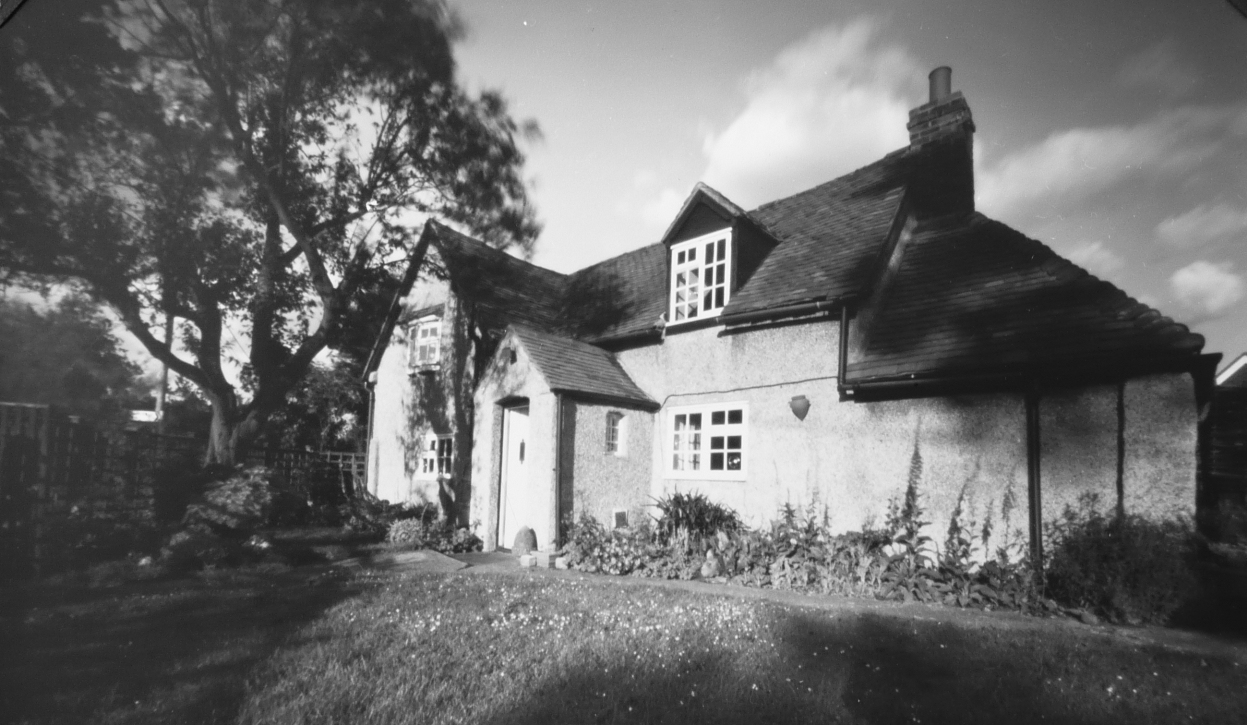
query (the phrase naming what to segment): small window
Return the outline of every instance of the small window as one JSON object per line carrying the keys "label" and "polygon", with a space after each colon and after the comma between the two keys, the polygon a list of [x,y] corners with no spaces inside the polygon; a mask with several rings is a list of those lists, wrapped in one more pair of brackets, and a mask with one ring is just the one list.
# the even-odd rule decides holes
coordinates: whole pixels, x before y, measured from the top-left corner
{"label": "small window", "polygon": [[620,456],[626,455],[625,437],[626,433],[626,419],[622,412],[612,411],[606,414],[605,445],[605,453]]}
{"label": "small window", "polygon": [[668,318],[673,324],[717,316],[726,305],[730,295],[731,262],[730,257],[730,230],[724,230],[672,246],[671,302]]}
{"label": "small window", "polygon": [[431,478],[447,476],[451,475],[453,468],[453,438],[449,436],[430,435],[426,436],[420,464],[420,478]]}
{"label": "small window", "polygon": [[409,327],[409,360],[412,368],[426,368],[440,364],[440,353],[441,319],[435,316],[430,316],[421,319]]}
{"label": "small window", "polygon": [[671,409],[668,414],[669,438],[670,443],[668,477],[681,478],[716,478],[732,480],[743,480],[746,469],[747,450],[746,407],[744,402],[703,406],[694,406]]}

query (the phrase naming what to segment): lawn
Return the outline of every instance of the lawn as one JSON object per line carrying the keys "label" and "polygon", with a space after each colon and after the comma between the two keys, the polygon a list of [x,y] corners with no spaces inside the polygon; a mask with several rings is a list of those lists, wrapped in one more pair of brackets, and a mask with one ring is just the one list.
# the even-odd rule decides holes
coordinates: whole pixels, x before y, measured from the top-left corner
{"label": "lawn", "polygon": [[653,587],[605,578],[381,572],[311,576],[309,568],[280,572],[235,572],[184,580],[38,596],[22,621],[5,620],[6,658],[0,676],[7,690],[0,701],[20,722],[473,723],[707,722],[986,723],[1244,722],[1247,717],[1247,660],[1137,644],[1077,625],[1007,616],[947,615],[947,609],[845,605],[830,610]]}

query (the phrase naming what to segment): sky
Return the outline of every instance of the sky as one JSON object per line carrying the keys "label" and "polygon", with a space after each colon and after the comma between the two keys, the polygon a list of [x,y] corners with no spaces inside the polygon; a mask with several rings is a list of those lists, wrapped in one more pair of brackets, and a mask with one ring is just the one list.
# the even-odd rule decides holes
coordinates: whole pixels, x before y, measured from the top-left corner
{"label": "sky", "polygon": [[979,211],[1012,226],[1207,337],[1206,352],[1224,352],[1223,366],[1247,348],[1247,23],[1225,0],[1068,2],[849,0],[624,2],[460,0],[456,5],[469,29],[457,51],[460,79],[473,89],[500,88],[517,117],[536,119],[544,137],[526,147],[535,203],[544,226],[532,261],[565,273],[657,241],[696,182],[704,181],[747,209],[845,174],[907,144],[907,111],[927,101],[927,73],[936,66],[951,65],[953,88],[965,93],[975,120],[976,203]]}

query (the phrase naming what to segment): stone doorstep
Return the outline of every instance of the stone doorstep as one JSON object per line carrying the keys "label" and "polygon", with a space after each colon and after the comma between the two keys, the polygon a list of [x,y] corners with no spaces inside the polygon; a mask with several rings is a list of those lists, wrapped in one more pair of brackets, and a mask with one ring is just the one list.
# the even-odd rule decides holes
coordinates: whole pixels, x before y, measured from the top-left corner
{"label": "stone doorstep", "polygon": [[548,569],[555,568],[555,561],[556,557],[554,553],[550,551],[535,551],[529,554],[521,555],[519,559],[520,566],[526,568],[543,568]]}

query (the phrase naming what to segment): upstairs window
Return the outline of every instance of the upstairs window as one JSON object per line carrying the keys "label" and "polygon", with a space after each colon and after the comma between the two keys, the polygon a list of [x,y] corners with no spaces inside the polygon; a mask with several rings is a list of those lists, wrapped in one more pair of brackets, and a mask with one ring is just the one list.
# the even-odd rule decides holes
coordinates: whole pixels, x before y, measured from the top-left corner
{"label": "upstairs window", "polygon": [[448,435],[440,436],[431,434],[426,437],[420,465],[420,478],[433,478],[451,475],[453,462],[453,438]]}
{"label": "upstairs window", "polygon": [[673,408],[668,411],[668,439],[671,443],[667,476],[673,478],[700,478],[741,480],[745,477],[747,450],[747,407],[744,402]]}
{"label": "upstairs window", "polygon": [[673,245],[671,249],[672,258],[671,301],[668,317],[670,323],[674,324],[717,316],[729,300],[729,280],[731,276],[731,234],[729,229]]}
{"label": "upstairs window", "polygon": [[606,413],[605,446],[605,452],[610,455],[621,456],[626,455],[625,430],[625,417],[622,413],[615,411]]}
{"label": "upstairs window", "polygon": [[409,358],[410,366],[414,368],[428,368],[440,364],[440,353],[441,319],[436,316],[428,316],[419,320],[409,327]]}

